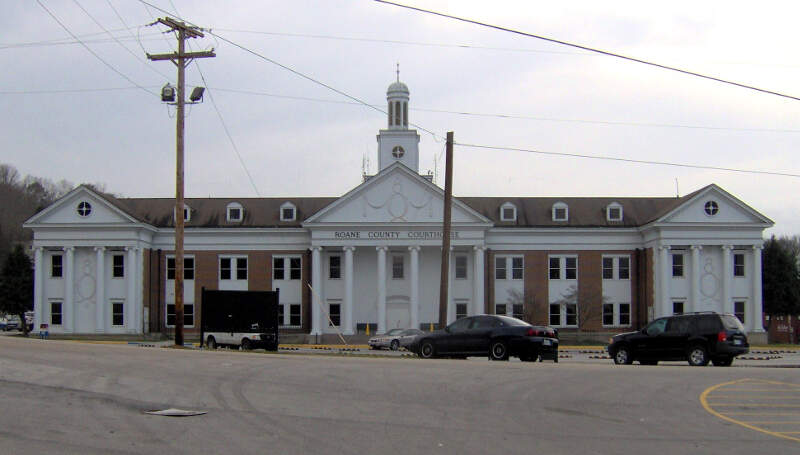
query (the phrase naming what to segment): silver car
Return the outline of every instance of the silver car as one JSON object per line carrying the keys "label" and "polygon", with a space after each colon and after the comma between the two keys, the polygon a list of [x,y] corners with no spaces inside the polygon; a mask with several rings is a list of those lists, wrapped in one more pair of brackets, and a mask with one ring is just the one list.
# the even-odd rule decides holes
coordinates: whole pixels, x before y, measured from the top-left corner
{"label": "silver car", "polygon": [[381,349],[388,348],[392,350],[397,350],[401,347],[407,347],[419,334],[423,333],[421,330],[415,329],[394,328],[381,335],[370,338],[368,342],[370,349]]}

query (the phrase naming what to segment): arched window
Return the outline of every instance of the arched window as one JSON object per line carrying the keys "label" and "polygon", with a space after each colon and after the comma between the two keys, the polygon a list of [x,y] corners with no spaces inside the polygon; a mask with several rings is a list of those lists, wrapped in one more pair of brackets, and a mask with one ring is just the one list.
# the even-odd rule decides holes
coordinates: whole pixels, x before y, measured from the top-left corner
{"label": "arched window", "polygon": [[517,217],[517,213],[515,205],[509,202],[505,202],[507,203],[502,204],[500,208],[500,221],[516,221]]}
{"label": "arched window", "polygon": [[569,214],[568,213],[568,205],[562,202],[558,202],[552,205],[552,221],[568,221]]}
{"label": "arched window", "polygon": [[240,203],[236,202],[232,202],[227,205],[226,213],[226,217],[228,222],[241,222],[243,219],[243,207]]}
{"label": "arched window", "polygon": [[288,201],[281,205],[280,210],[280,221],[295,221],[297,214],[296,206]]}
{"label": "arched window", "polygon": [[405,102],[403,104],[403,126],[407,127],[408,125],[408,104],[409,103]]}
{"label": "arched window", "polygon": [[399,126],[400,124],[401,126],[401,105],[400,101],[396,101],[395,104],[395,125]]}

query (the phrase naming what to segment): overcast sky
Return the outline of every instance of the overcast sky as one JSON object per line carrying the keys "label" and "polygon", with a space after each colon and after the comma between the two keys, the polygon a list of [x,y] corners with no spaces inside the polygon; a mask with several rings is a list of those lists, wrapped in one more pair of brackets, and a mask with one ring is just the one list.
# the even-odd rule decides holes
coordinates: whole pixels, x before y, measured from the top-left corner
{"label": "overcast sky", "polygon": [[[457,143],[800,174],[800,101],[744,89],[513,34],[365,0],[218,1],[148,0],[151,4],[224,37],[253,53],[210,35],[191,41],[192,50],[214,49],[218,57],[194,62],[187,71],[187,84],[208,86],[204,102],[187,109],[186,192],[188,197],[339,196],[361,183],[362,162],[368,156],[373,174],[377,165],[377,131],[386,125],[385,115],[256,56],[254,52],[384,110],[386,88],[395,78],[396,63],[411,93],[410,121],[438,136],[420,130],[420,172],[434,169],[439,158],[439,184],[443,184],[443,135],[453,130]],[[14,165],[21,173],[74,182],[102,182],[108,191],[127,197],[174,197],[175,111],[156,96],[165,82],[175,83],[176,71],[172,62],[148,62],[144,53],[169,53],[177,41],[160,26],[146,26],[165,13],[135,0],[39,0],[69,31],[35,1],[6,2],[1,16],[0,61],[0,162]],[[799,97],[800,55],[797,50],[798,2],[665,2],[576,2],[399,0],[404,3],[681,68]],[[453,193],[457,196],[675,196],[715,183],[777,223],[767,234],[800,234],[800,178],[553,156],[514,151],[455,147]],[[76,35],[92,52],[69,36]],[[228,139],[220,115],[236,147]]]}

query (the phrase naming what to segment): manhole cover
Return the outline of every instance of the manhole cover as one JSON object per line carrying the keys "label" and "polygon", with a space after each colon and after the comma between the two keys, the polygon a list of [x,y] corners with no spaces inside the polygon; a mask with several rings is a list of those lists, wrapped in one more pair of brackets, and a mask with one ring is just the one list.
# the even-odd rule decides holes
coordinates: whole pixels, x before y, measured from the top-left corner
{"label": "manhole cover", "polygon": [[207,411],[185,410],[173,408],[162,410],[155,410],[145,411],[146,414],[163,416],[184,417],[192,416],[203,415],[207,413]]}

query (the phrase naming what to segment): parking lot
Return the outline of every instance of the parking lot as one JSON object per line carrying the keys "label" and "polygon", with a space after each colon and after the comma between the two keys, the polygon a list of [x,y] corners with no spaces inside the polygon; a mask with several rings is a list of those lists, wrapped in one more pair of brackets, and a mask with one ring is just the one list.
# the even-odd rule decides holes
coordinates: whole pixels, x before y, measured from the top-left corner
{"label": "parking lot", "polygon": [[[7,453],[35,452],[52,453],[235,453],[306,453],[315,452],[354,453],[392,452],[417,453],[526,453],[533,450],[554,453],[762,453],[768,451],[794,452],[798,447],[797,428],[788,423],[766,424],[778,418],[800,420],[799,399],[791,390],[800,386],[796,368],[800,363],[796,353],[765,360],[741,360],[732,367],[691,367],[678,361],[656,366],[616,366],[596,350],[564,350],[559,363],[491,362],[482,358],[424,360],[388,352],[283,349],[277,353],[141,347],[136,345],[83,343],[2,336],[0,340],[0,397],[6,409],[0,416]],[[205,415],[177,419],[143,414],[147,411],[171,408],[206,411]],[[788,389],[763,391],[733,389],[762,388],[774,383]],[[742,412],[771,412],[788,415],[746,416]],[[767,403],[777,405],[772,408],[752,406]]]}

